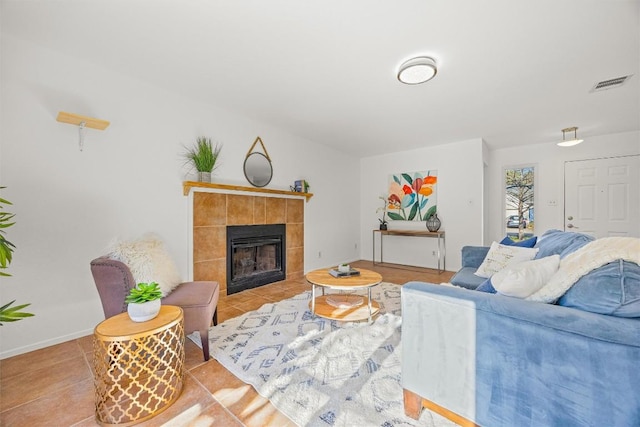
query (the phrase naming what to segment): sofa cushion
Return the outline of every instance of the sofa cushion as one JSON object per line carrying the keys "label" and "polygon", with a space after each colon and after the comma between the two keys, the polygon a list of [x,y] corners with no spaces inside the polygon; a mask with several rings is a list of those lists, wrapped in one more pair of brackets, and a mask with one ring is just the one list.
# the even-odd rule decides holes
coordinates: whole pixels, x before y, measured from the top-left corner
{"label": "sofa cushion", "polygon": [[450,279],[450,283],[456,286],[463,287],[469,289],[475,289],[486,280],[485,279],[474,274],[477,268],[471,267],[463,267]]}
{"label": "sofa cushion", "polygon": [[490,248],[487,246],[463,246],[461,252],[462,260],[462,267],[472,267],[474,272],[481,265],[485,258]]}
{"label": "sofa cushion", "polygon": [[548,257],[523,262],[509,266],[491,276],[491,285],[499,293],[506,296],[521,298],[525,298],[542,288],[557,271],[560,263],[560,255],[553,255]]}
{"label": "sofa cushion", "polygon": [[537,241],[535,248],[539,249],[536,258],[543,258],[555,254],[560,255],[561,259],[588,243],[596,239],[595,238],[585,234],[570,232],[565,232],[560,230],[552,229],[544,233]]}
{"label": "sofa cushion", "polygon": [[519,241],[515,241],[513,240],[508,236],[506,236],[501,242],[500,240],[500,244],[504,245],[521,247],[532,248],[536,245],[537,241],[537,237],[535,236],[531,238]]}
{"label": "sofa cushion", "polygon": [[502,245],[496,242],[493,242],[487,255],[483,262],[477,270],[475,274],[481,277],[487,278],[508,266],[517,263],[530,260],[534,258],[538,250],[533,248],[526,248],[514,246]]}
{"label": "sofa cushion", "polygon": [[640,317],[640,266],[633,262],[618,260],[593,270],[581,278],[559,299],[558,304],[563,306],[577,308],[585,311],[621,317]]}

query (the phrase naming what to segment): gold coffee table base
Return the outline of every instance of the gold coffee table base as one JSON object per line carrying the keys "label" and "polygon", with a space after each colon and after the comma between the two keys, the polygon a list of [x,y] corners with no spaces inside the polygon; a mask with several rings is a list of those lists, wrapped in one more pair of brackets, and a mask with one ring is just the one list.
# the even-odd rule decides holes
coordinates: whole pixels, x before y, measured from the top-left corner
{"label": "gold coffee table base", "polygon": [[[343,321],[357,321],[368,320],[370,316],[368,305],[368,298],[362,295],[363,303],[354,307],[344,308],[336,307],[327,302],[327,298],[335,297],[337,294],[329,294],[316,297],[315,304],[315,315],[329,319]],[[371,300],[371,317],[377,315],[380,310],[378,302]],[[310,309],[312,309],[312,302],[309,302]],[[352,296],[350,295],[342,295],[345,296]]]}
{"label": "gold coffee table base", "polygon": [[139,423],[152,417],[163,411],[178,399],[182,390],[184,374],[184,344],[183,313],[181,308],[173,306],[162,306],[159,316],[146,322],[137,323],[130,320],[126,312],[105,320],[96,327],[94,333],[94,353],[96,421],[103,426],[128,426]]}

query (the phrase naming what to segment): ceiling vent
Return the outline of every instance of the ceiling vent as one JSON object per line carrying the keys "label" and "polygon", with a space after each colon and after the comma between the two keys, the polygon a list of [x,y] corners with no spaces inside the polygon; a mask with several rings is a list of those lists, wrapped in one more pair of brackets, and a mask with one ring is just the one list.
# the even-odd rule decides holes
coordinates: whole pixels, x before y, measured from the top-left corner
{"label": "ceiling vent", "polygon": [[596,83],[591,90],[591,92],[601,91],[610,89],[622,86],[626,81],[630,79],[633,75],[629,75],[620,77],[603,81]]}

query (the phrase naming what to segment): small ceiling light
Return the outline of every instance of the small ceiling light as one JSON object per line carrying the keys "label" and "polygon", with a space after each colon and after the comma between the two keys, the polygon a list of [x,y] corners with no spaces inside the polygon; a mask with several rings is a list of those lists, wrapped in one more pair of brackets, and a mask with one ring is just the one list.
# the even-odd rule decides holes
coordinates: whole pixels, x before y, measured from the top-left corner
{"label": "small ceiling light", "polygon": [[437,73],[437,67],[435,61],[429,57],[416,57],[404,62],[399,68],[397,77],[400,82],[410,85],[420,84],[428,81],[434,77]]}
{"label": "small ceiling light", "polygon": [[[557,143],[558,146],[563,147],[568,147],[577,145],[583,142],[583,140],[577,138],[577,131],[578,127],[570,127],[568,128],[562,129],[563,136],[563,140],[562,141]],[[565,133],[568,132],[574,132],[574,136],[573,139],[566,140],[565,137]]]}

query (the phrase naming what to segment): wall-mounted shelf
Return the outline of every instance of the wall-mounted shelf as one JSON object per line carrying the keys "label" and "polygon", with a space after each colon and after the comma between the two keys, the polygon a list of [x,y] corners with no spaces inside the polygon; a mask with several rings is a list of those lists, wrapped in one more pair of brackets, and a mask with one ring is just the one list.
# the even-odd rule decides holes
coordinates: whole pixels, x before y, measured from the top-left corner
{"label": "wall-mounted shelf", "polygon": [[296,192],[285,190],[268,189],[261,187],[250,187],[237,185],[210,183],[191,181],[185,181],[183,184],[183,195],[188,195],[192,188],[203,188],[225,190],[246,192],[259,193],[263,193],[283,195],[305,197],[307,203],[314,193],[308,193]]}
{"label": "wall-mounted shelf", "polygon": [[60,122],[65,123],[96,129],[103,130],[109,126],[110,122],[105,120],[94,118],[73,113],[64,112],[60,111],[58,115],[56,120]]}
{"label": "wall-mounted shelf", "polygon": [[78,126],[79,132],[79,148],[81,152],[83,150],[85,133],[87,128],[102,130],[106,129],[109,126],[110,122],[105,120],[94,118],[73,113],[64,112],[60,111],[56,119],[59,122]]}

